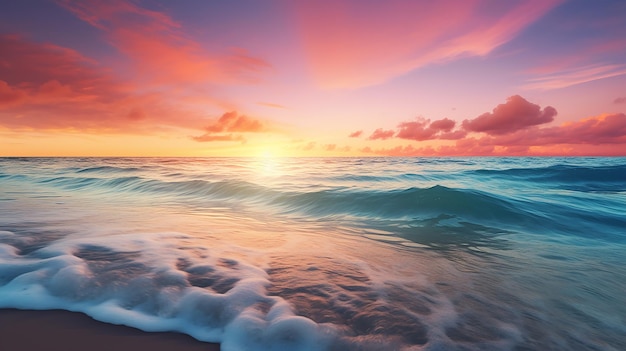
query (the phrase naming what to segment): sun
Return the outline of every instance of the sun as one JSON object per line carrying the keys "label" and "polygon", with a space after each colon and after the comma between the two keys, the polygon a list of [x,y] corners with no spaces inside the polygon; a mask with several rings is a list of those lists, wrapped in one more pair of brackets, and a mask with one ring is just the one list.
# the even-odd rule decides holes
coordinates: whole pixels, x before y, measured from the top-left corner
{"label": "sun", "polygon": [[260,153],[260,158],[265,159],[272,159],[277,157],[274,151],[270,149],[263,149]]}

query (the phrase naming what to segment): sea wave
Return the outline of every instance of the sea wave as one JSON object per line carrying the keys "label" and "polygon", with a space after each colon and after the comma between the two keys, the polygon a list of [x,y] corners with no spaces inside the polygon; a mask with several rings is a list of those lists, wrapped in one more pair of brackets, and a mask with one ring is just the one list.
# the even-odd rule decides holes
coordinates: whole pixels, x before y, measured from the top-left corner
{"label": "sea wave", "polygon": [[625,190],[626,159],[556,159],[552,158],[460,159],[299,159],[286,162],[238,159],[26,159],[0,159],[0,307],[81,311],[105,322],[131,325],[148,331],[169,330],[184,332],[201,340],[221,342],[223,350],[353,350],[532,350],[545,349],[624,350],[624,300]]}
{"label": "sea wave", "polygon": [[581,191],[603,191],[622,192],[626,191],[626,165],[600,166],[589,167],[587,166],[563,165],[554,165],[546,167],[520,168],[514,168],[501,170],[493,169],[481,169],[470,171],[479,176],[496,177],[505,179],[509,179],[513,178],[517,181],[543,183],[548,183],[558,188]]}
{"label": "sea wave", "polygon": [[[406,185],[441,183],[447,184],[439,173],[435,176],[406,172],[391,175],[343,175],[331,174],[325,178],[316,177],[320,184],[308,191],[276,185],[264,185],[242,179],[204,179],[172,169],[155,173],[155,167],[104,166],[80,168],[50,176],[37,174],[0,174],[4,178],[31,182],[71,191],[84,191],[133,196],[146,196],[162,202],[192,204],[197,207],[223,205],[242,209],[309,218],[364,219],[371,225],[377,222],[403,221],[413,226],[444,216],[454,219],[456,223],[469,223],[498,229],[502,232],[520,230],[551,234],[573,235],[610,240],[625,240],[619,229],[626,227],[626,219],[618,215],[622,208],[622,200],[607,201],[608,197],[570,196],[565,203],[559,194],[527,194],[523,191],[517,191],[512,196],[506,188],[513,181],[520,189],[540,185],[541,189],[566,190],[582,192],[619,192],[626,189],[626,165],[588,167],[557,164],[545,167],[498,169],[477,169],[451,173],[448,177],[489,180],[501,186],[472,189],[437,185],[421,187]],[[338,185],[337,181],[350,182],[352,186]],[[579,222],[571,222],[568,218],[579,218]],[[377,187],[371,187],[371,183],[383,183]]]}
{"label": "sea wave", "polygon": [[207,181],[203,180],[167,181],[134,176],[99,178],[66,176],[41,179],[37,183],[57,186],[67,190],[96,189],[107,192],[127,192],[140,194],[163,195],[178,197],[185,201],[192,199],[199,201],[216,200],[227,202],[273,205],[288,213],[301,213],[311,216],[324,216],[345,214],[363,217],[382,218],[392,218],[421,217],[442,214],[450,214],[483,220],[497,219],[501,221],[516,221],[532,215],[523,212],[515,203],[500,196],[475,190],[449,188],[439,185],[426,188],[411,187],[404,189],[382,190],[363,190],[343,187],[311,192],[284,191],[241,180]]}

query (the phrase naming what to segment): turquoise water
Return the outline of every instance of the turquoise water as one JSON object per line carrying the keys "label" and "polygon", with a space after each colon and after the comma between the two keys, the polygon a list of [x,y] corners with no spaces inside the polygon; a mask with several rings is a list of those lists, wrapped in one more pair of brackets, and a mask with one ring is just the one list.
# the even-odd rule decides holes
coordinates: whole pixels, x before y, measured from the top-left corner
{"label": "turquoise water", "polygon": [[296,158],[292,159],[202,158],[0,158],[0,307],[79,310],[105,322],[130,325],[148,331],[177,330],[203,341],[220,342],[225,350],[626,350],[626,158]]}

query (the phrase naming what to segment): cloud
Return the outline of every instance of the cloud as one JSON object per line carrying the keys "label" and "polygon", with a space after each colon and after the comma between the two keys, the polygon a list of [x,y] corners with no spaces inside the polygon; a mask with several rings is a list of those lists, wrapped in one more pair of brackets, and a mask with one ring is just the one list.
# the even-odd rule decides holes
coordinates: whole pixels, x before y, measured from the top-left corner
{"label": "cloud", "polygon": [[316,142],[310,142],[302,148],[302,150],[307,151],[313,150],[315,148],[316,144]]}
{"label": "cloud", "polygon": [[265,102],[258,102],[257,104],[262,106],[274,108],[280,109],[284,109],[287,108],[283,105],[273,103]]}
{"label": "cloud", "polygon": [[398,146],[391,148],[383,148],[373,149],[370,147],[365,147],[358,150],[363,153],[380,155],[385,156],[405,157],[414,156],[425,156],[430,154],[422,151],[426,148],[416,148],[410,144],[405,146]]}
{"label": "cloud", "polygon": [[361,130],[357,130],[359,131],[356,131],[350,134],[349,135],[350,138],[356,138],[360,137],[363,133],[363,131]]}
{"label": "cloud", "polygon": [[536,126],[505,135],[485,136],[477,139],[471,138],[463,140],[456,144],[457,151],[465,149],[470,150],[476,150],[483,148],[475,154],[492,154],[496,153],[509,154],[532,154],[534,149],[543,150],[537,154],[566,154],[579,155],[592,154],[615,155],[626,155],[626,116],[623,112],[614,114],[604,114],[587,118],[553,127],[543,127]]}
{"label": "cloud", "polygon": [[223,114],[220,118],[205,128],[208,132],[216,133],[214,132],[262,132],[265,128],[263,124],[260,120],[253,119],[244,115],[239,115],[236,111],[232,111]]}
{"label": "cloud", "polygon": [[19,105],[21,103],[26,100],[27,93],[20,89],[15,87],[9,86],[7,82],[0,80],[0,109],[3,107]]}
{"label": "cloud", "polygon": [[626,103],[626,97],[620,97],[616,98],[613,102],[615,104],[619,104]]}
{"label": "cloud", "polygon": [[203,129],[207,132],[203,135],[191,137],[194,140],[203,142],[216,141],[245,141],[242,135],[224,134],[222,133],[257,133],[267,131],[267,128],[263,122],[244,115],[240,115],[235,111],[225,113],[216,120]]}
{"label": "cloud", "polygon": [[130,81],[125,81],[113,75],[109,69],[73,50],[51,44],[33,42],[19,35],[0,34],[0,49],[2,53],[0,71],[0,126],[16,130],[28,129],[33,130],[69,130],[96,133],[137,133],[141,134],[161,131],[171,128],[201,129],[205,120],[204,114],[189,109],[177,102],[170,102],[177,96],[164,88],[161,92],[145,93]]}
{"label": "cloud", "polygon": [[467,133],[461,130],[457,131],[452,131],[456,124],[456,122],[450,119],[445,118],[431,122],[430,120],[422,118],[418,118],[413,121],[403,122],[398,125],[399,130],[395,137],[403,139],[414,140],[419,141],[435,139],[458,139],[464,137]]}
{"label": "cloud", "polygon": [[[392,156],[423,156],[436,155],[440,156],[521,155],[599,155],[626,156],[626,113],[607,113],[553,126],[542,126],[553,121],[557,111],[549,106],[543,109],[516,95],[508,98],[506,103],[499,105],[490,113],[486,113],[474,119],[464,121],[460,129],[455,129],[456,123],[448,118],[432,121],[421,118],[399,124],[396,138],[416,141],[437,140],[456,140],[453,144],[426,145],[419,147],[408,145],[374,149],[368,146],[359,150],[364,153]],[[468,136],[468,132],[484,133]]]}
{"label": "cloud", "polygon": [[446,118],[443,119],[434,121],[430,124],[429,128],[442,131],[447,132],[451,131],[454,127],[456,123],[456,122],[450,119]]}
{"label": "cloud", "polygon": [[[465,137],[467,133],[465,130],[454,130],[456,122],[450,119],[446,118],[433,121],[420,117],[412,121],[408,121],[400,123],[397,128],[397,132],[393,130],[385,130],[381,128],[376,129],[368,138],[368,140],[384,140],[392,138],[396,138],[419,141],[438,139],[449,140],[455,140]],[[362,130],[348,135],[351,137],[361,136]]]}
{"label": "cloud", "polygon": [[436,134],[438,130],[428,128],[429,121],[422,118],[414,121],[407,122],[403,122],[399,124],[399,131],[397,136],[402,139],[421,140],[427,140],[432,138],[434,134]]}
{"label": "cloud", "polygon": [[141,7],[130,1],[118,0],[60,0],[58,3],[82,20],[103,31],[110,44],[134,61],[136,70],[143,74],[143,78],[166,83],[214,83],[255,82],[259,72],[271,66],[265,60],[251,55],[241,48],[235,48],[225,53],[213,53],[206,50],[197,42],[182,33],[182,25],[165,13]]}
{"label": "cloud", "polygon": [[383,2],[343,1],[322,2],[313,0],[291,2],[299,29],[300,39],[304,47],[313,77],[320,87],[329,89],[344,88],[354,88],[381,83],[426,65],[450,60],[464,56],[485,56],[501,45],[508,42],[529,25],[560,4],[562,0],[538,0],[507,2],[494,7],[489,1],[478,0],[470,1],[442,0],[438,1],[414,1],[392,0]]}
{"label": "cloud", "polygon": [[[545,128],[539,129],[537,135],[529,139],[533,145],[561,144],[609,144],[626,143],[626,114],[622,113],[616,113],[614,114],[604,114],[587,118],[574,122],[565,123],[557,127]],[[529,145],[529,142],[524,143]]]}
{"label": "cloud", "polygon": [[380,128],[374,131],[368,138],[368,140],[385,140],[393,137],[395,133],[393,130],[384,130]]}
{"label": "cloud", "polygon": [[220,135],[210,134],[208,133],[200,136],[196,136],[190,137],[194,140],[200,142],[206,142],[227,141],[236,141],[245,142],[245,138],[241,135],[231,135],[233,134]]}
{"label": "cloud", "polygon": [[527,83],[521,86],[522,89],[537,90],[550,90],[564,88],[575,85],[602,79],[625,75],[626,73],[626,65],[622,64],[594,64],[592,65],[568,67],[560,71],[539,77],[530,79]]}
{"label": "cloud", "polygon": [[539,105],[532,104],[517,94],[508,98],[506,103],[498,105],[491,113],[485,113],[471,120],[465,120],[462,125],[465,130],[473,132],[484,132],[488,134],[497,135],[509,133],[532,126],[548,123],[553,121],[557,113],[556,109],[550,106],[545,107],[542,111]]}
{"label": "cloud", "polygon": [[[542,110],[539,105],[532,104],[517,94],[508,98],[506,103],[498,105],[491,113],[485,113],[473,119],[463,121],[459,127],[453,119],[445,118],[432,121],[421,116],[411,121],[400,122],[397,127],[397,131],[377,128],[367,140],[383,140],[394,138],[417,141],[440,140],[457,140],[462,144],[470,132],[480,133],[481,132],[491,136],[497,136],[513,133],[553,121],[557,113],[556,109],[548,105]],[[403,154],[407,152],[395,150]]]}
{"label": "cloud", "polygon": [[492,136],[488,135],[479,138],[471,137],[458,140],[452,145],[429,146],[417,147],[410,145],[374,149],[366,147],[359,150],[364,153],[388,156],[525,156],[529,155],[546,156],[626,156],[626,115],[622,113],[595,116],[558,126],[543,128],[537,126],[517,131],[509,134]]}
{"label": "cloud", "polygon": [[325,150],[328,151],[332,151],[336,150],[337,146],[336,144],[326,144],[324,147]]}

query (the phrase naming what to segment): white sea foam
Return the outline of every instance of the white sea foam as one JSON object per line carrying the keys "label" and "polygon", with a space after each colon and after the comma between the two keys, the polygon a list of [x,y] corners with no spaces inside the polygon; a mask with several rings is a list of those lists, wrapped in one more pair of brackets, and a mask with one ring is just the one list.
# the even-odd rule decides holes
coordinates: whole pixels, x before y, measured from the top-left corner
{"label": "white sea foam", "polygon": [[[266,345],[271,349],[288,345],[291,350],[317,350],[325,338],[319,335],[318,325],[308,319],[295,315],[290,305],[280,298],[267,296],[265,286],[269,284],[265,271],[240,261],[236,262],[237,280],[226,293],[217,293],[208,288],[192,287],[187,280],[187,274],[176,267],[176,260],[186,260],[190,267],[201,264],[197,259],[183,250],[173,250],[172,238],[178,240],[185,237],[179,234],[155,234],[153,240],[141,235],[118,236],[111,240],[93,238],[61,240],[26,256],[20,256],[17,248],[7,244],[0,245],[0,297],[0,307],[15,307],[25,309],[52,309],[57,308],[84,312],[101,321],[132,326],[148,331],[160,331],[173,330],[187,333],[200,340],[223,343],[225,350],[249,349],[246,345]],[[212,275],[232,275],[233,268],[211,265]],[[132,259],[120,265],[119,260],[132,251]],[[87,247],[91,252],[83,252],[88,259],[78,258]],[[266,314],[261,310],[261,306],[271,306]],[[128,252],[116,251],[111,246],[123,248]],[[4,237],[12,234],[4,232]]]}

